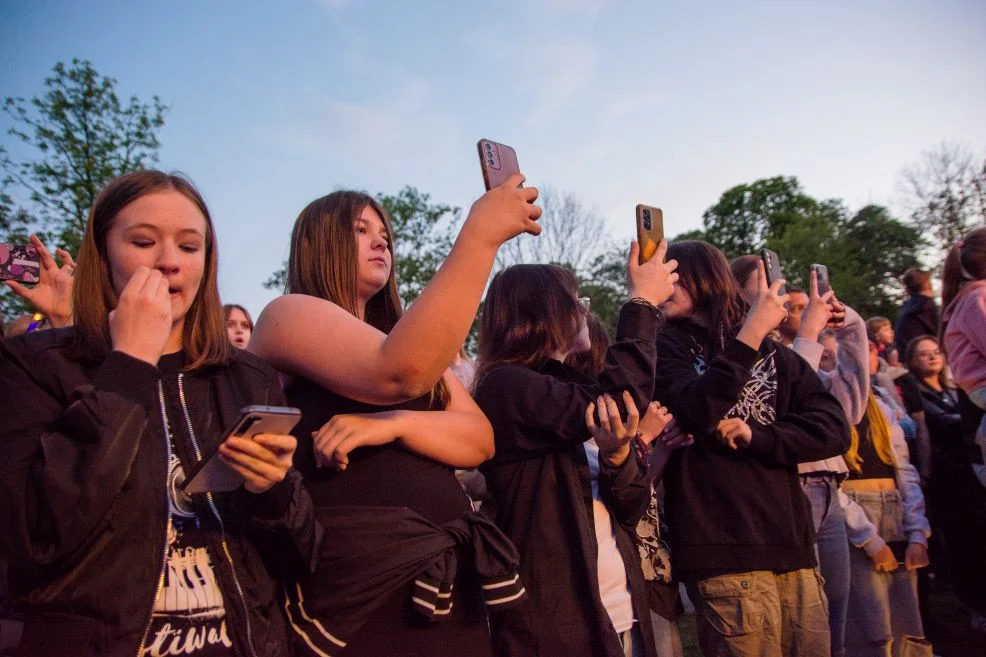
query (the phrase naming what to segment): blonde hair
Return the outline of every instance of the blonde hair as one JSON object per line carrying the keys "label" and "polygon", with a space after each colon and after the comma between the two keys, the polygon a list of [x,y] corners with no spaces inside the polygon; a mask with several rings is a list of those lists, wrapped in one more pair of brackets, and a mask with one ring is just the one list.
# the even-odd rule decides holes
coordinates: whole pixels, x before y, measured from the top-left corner
{"label": "blonde hair", "polygon": [[[868,435],[880,460],[887,465],[896,467],[895,459],[892,450],[890,436],[890,426],[876,400],[872,390],[868,396],[865,416],[868,422]],[[851,445],[844,457],[847,464],[851,470],[857,473],[862,473],[862,459],[859,455],[859,437],[857,429],[854,425],[851,429]]]}

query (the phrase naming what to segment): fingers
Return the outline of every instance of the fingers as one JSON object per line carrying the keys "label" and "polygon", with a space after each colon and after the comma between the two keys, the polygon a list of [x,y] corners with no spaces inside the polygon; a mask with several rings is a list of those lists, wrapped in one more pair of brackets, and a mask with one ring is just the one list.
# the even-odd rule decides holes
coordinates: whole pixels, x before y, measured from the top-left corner
{"label": "fingers", "polygon": [[31,300],[33,288],[28,288],[16,281],[12,280],[4,280],[3,282],[18,296],[30,302]]}
{"label": "fingers", "polygon": [[630,246],[630,250],[628,260],[628,268],[633,268],[639,266],[639,260],[640,248],[638,240],[632,240]]}
{"label": "fingers", "polygon": [[597,406],[600,426],[604,428],[609,428],[610,424],[609,415],[609,410],[605,395],[602,395],[597,398]]}
{"label": "fingers", "polygon": [[790,295],[784,294],[780,294],[779,289],[785,285],[785,279],[778,279],[769,284],[769,289],[772,294],[775,295],[784,300],[785,304],[788,300]]}
{"label": "fingers", "polygon": [[251,439],[233,436],[227,439],[219,448],[221,458],[245,477],[252,488],[265,489],[282,480],[290,467],[290,460],[276,454]]}
{"label": "fingers", "polygon": [[[506,188],[521,188],[526,180],[526,177],[520,173],[515,173],[506,179],[502,186]],[[537,199],[537,192],[536,188],[525,188],[528,189],[534,189],[534,198]]]}
{"label": "fingers", "polygon": [[594,403],[590,402],[586,409],[585,416],[586,426],[591,430],[589,431],[594,433],[597,428],[598,428],[595,422],[595,409],[596,407]]}
{"label": "fingers", "polygon": [[[640,419],[640,415],[631,394],[627,391],[623,391],[623,395],[624,403],[627,409],[627,423],[625,432],[634,437],[638,431]],[[615,415],[617,421],[619,418],[618,411]],[[617,405],[613,402],[614,409]]]}
{"label": "fingers", "polygon": [[653,260],[659,263],[664,263],[667,253],[668,247],[666,239],[662,239],[652,259]]}
{"label": "fingers", "polygon": [[58,270],[58,266],[44,243],[35,235],[31,235],[29,241],[38,251],[41,257],[41,262],[42,268],[46,271]]}
{"label": "fingers", "polygon": [[283,434],[269,434],[263,433],[254,435],[252,438],[254,442],[259,444],[278,456],[293,455],[297,446],[297,441],[294,436]]}
{"label": "fingers", "polygon": [[810,298],[815,298],[819,296],[818,293],[817,272],[813,269],[810,273]]}
{"label": "fingers", "polygon": [[766,273],[764,264],[762,260],[758,260],[757,265],[758,287],[758,294],[760,294],[763,290],[768,288],[768,285],[766,277]]}

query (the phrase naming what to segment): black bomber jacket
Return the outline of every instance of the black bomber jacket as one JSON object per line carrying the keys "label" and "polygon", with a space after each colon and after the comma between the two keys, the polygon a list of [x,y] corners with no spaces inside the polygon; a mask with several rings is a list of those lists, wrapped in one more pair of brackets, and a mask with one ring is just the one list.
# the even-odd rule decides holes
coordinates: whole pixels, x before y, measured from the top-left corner
{"label": "black bomber jacket", "polygon": [[[186,473],[236,419],[242,407],[250,404],[283,405],[285,400],[274,371],[265,361],[237,349],[227,365],[171,374],[117,351],[92,360],[72,356],[73,328],[29,334],[0,342],[0,557],[8,561],[11,595],[15,608],[26,617],[20,655],[137,656],[148,627],[163,566],[168,512],[168,441],[161,413],[167,412],[174,435],[174,446]],[[276,577],[290,577],[310,569],[319,537],[311,505],[298,473],[292,469],[284,481],[258,496],[241,489],[213,495],[214,505],[203,495],[193,495],[225,604],[227,629],[235,652],[244,657],[279,657],[290,652],[285,621],[276,600]],[[187,409],[195,439],[183,417]]]}

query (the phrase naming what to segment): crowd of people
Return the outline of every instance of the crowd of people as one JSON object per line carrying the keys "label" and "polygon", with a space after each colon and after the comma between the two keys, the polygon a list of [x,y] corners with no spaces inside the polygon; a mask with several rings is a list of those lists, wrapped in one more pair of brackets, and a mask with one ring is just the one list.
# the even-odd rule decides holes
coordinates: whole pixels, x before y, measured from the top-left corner
{"label": "crowd of people", "polygon": [[[0,646],[11,655],[266,656],[562,655],[676,657],[682,650],[677,624],[685,596],[695,606],[699,644],[704,655],[932,655],[925,629],[929,572],[951,580],[979,632],[986,634],[986,228],[975,229],[950,250],[942,275],[941,317],[929,272],[913,269],[902,278],[909,295],[896,321],[862,317],[810,274],[808,290],[768,280],[760,256],[727,257],[701,240],[664,243],[643,263],[633,242],[626,266],[627,295],[612,342],[570,270],[550,264],[514,265],[489,278],[499,246],[522,233],[539,234],[538,192],[517,175],[475,201],[447,258],[418,299],[405,310],[397,292],[392,225],[385,209],[366,193],[336,190],[302,209],[292,231],[285,294],[268,304],[256,321],[241,304],[223,304],[218,291],[218,237],[202,195],[183,177],[148,169],[113,179],[97,197],[77,256],[30,238],[43,259],[40,283],[5,283],[37,311],[8,325],[0,347],[0,553],[6,566],[5,616]],[[302,418],[290,433],[227,434],[247,406],[294,407]],[[231,490],[188,493],[184,480],[212,452],[243,482]],[[475,361],[462,348],[485,293]]]}

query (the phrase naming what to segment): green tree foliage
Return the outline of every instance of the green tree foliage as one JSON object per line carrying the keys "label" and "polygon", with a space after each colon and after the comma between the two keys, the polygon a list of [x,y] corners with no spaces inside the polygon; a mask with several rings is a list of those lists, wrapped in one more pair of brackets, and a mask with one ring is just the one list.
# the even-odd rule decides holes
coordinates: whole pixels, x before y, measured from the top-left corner
{"label": "green tree foliage", "polygon": [[[164,123],[165,105],[155,95],[149,103],[134,97],[123,103],[117,94],[115,79],[98,74],[90,62],[74,59],[69,66],[59,62],[44,83],[44,93],[29,100],[17,97],[4,97],[3,108],[14,124],[7,133],[13,143],[7,148],[0,148],[0,166],[4,171],[2,201],[0,205],[0,240],[23,243],[31,232],[36,232],[52,246],[61,246],[76,255],[85,228],[89,210],[102,187],[110,180],[122,174],[149,166],[156,162],[159,145],[158,132]],[[19,301],[6,292],[0,301],[7,316],[23,308]]]}
{"label": "green tree foliage", "polygon": [[606,252],[597,256],[581,279],[580,294],[591,299],[591,310],[599,316],[611,339],[615,338],[617,322],[620,308],[627,298],[626,267],[629,249],[614,245]]}

